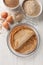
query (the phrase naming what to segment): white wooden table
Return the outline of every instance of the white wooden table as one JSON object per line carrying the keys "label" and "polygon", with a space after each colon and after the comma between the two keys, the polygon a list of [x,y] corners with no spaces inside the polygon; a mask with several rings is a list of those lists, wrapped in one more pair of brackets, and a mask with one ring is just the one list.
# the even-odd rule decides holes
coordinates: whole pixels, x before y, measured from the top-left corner
{"label": "white wooden table", "polygon": [[[36,25],[37,25],[38,32],[39,32],[41,40],[40,38],[40,45],[37,52],[34,54],[26,58],[21,58],[16,56],[12,54],[8,48],[7,43],[7,35],[9,32],[5,30],[2,30],[2,34],[0,36],[0,65],[43,65],[43,13],[42,11],[42,15],[34,20]],[[6,9],[6,8],[3,3],[3,0],[0,0],[0,12],[5,11],[9,11],[11,10]],[[43,0],[40,0],[42,4],[43,6]],[[21,1],[20,0],[20,2],[21,2]],[[12,12],[13,11],[11,11],[11,12]]]}

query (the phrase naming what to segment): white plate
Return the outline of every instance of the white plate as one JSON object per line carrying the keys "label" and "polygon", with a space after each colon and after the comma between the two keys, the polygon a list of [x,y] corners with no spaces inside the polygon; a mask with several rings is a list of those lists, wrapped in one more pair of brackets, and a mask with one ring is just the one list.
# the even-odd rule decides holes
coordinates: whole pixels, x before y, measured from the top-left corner
{"label": "white plate", "polygon": [[26,25],[30,27],[32,29],[33,29],[36,34],[37,38],[38,43],[37,41],[37,47],[33,52],[32,52],[30,52],[27,54],[21,54],[17,52],[11,47],[10,43],[9,36],[12,30],[10,32],[8,35],[7,40],[7,44],[10,50],[13,54],[21,57],[25,57],[29,56],[29,54],[34,54],[32,53],[34,52],[35,54],[35,52],[34,51],[38,48],[39,44],[39,34],[35,27],[32,25],[30,25],[32,24],[27,22],[23,23],[22,22],[17,24],[13,27],[15,28],[17,26],[22,25]]}

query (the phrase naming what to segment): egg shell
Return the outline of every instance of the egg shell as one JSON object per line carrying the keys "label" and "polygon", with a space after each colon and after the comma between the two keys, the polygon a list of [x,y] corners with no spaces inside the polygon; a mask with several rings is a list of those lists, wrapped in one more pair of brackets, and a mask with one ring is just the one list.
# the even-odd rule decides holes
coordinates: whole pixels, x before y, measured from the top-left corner
{"label": "egg shell", "polygon": [[23,14],[20,13],[16,15],[16,21],[21,21],[23,18]]}
{"label": "egg shell", "polygon": [[9,24],[13,23],[13,17],[12,16],[8,16],[6,20],[6,22],[11,23]]}
{"label": "egg shell", "polygon": [[8,31],[10,28],[9,24],[5,21],[6,22],[2,22],[4,23],[2,24],[4,28],[6,28]]}
{"label": "egg shell", "polygon": [[1,15],[2,18],[7,18],[8,14],[7,12],[2,12]]}

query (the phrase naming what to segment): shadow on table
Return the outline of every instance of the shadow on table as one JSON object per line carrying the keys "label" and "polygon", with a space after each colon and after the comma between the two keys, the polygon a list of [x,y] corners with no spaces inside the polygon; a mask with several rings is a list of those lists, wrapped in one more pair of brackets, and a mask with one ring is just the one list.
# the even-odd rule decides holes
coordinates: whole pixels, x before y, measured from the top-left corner
{"label": "shadow on table", "polygon": [[40,22],[41,21],[42,23],[43,19],[43,10],[41,14],[39,17],[34,18],[34,21],[37,21],[35,22],[39,21]]}

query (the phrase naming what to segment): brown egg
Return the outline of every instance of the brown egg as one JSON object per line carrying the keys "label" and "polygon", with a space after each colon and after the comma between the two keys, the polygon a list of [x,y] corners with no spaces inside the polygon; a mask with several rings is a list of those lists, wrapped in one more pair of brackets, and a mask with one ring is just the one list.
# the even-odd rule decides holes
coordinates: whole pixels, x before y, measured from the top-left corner
{"label": "brown egg", "polygon": [[8,23],[13,23],[13,17],[12,16],[8,16],[6,20]]}
{"label": "brown egg", "polygon": [[7,18],[8,14],[7,12],[2,12],[1,15],[2,18]]}
{"label": "brown egg", "polygon": [[2,24],[4,28],[6,28],[8,31],[10,28],[10,27],[8,23],[9,22],[4,21],[6,22],[2,22],[4,23]]}

